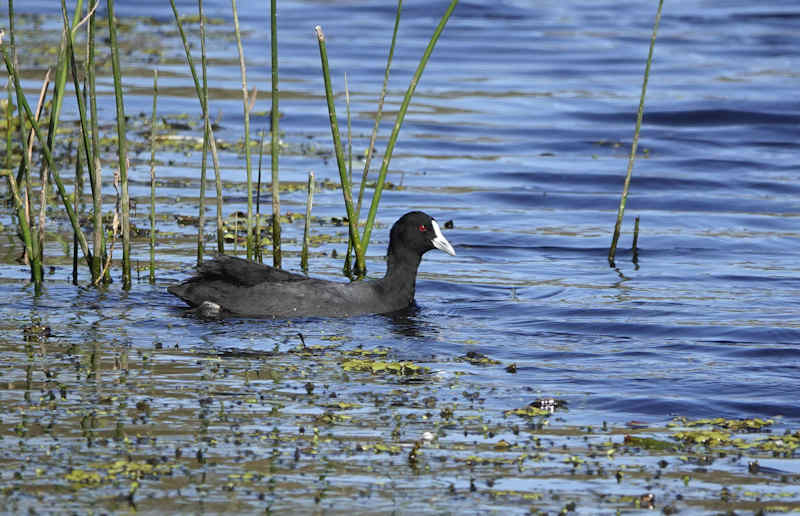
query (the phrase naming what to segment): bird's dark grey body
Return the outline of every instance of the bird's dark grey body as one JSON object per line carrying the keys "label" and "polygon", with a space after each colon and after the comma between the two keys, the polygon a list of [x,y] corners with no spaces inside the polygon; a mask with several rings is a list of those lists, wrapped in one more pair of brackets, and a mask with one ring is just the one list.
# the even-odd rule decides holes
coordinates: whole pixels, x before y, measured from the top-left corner
{"label": "bird's dark grey body", "polygon": [[238,316],[286,318],[305,317],[343,317],[371,313],[390,313],[406,308],[414,302],[416,274],[422,255],[430,249],[438,248],[454,255],[452,247],[442,235],[437,223],[429,216],[421,212],[410,212],[399,219],[392,228],[387,256],[387,272],[383,278],[345,283],[312,278],[235,257],[221,256],[199,267],[195,276],[179,284],[171,286],[167,290],[192,306],[216,305],[225,312]]}

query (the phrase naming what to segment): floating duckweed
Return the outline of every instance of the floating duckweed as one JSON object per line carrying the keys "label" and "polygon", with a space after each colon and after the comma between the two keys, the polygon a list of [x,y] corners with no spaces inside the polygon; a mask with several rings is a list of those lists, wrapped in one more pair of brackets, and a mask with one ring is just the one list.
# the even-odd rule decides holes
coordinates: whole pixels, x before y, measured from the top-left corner
{"label": "floating duckweed", "polygon": [[551,410],[543,409],[531,405],[521,408],[508,410],[503,413],[507,416],[510,415],[514,415],[531,418],[536,417],[546,417],[552,414]]}
{"label": "floating duckweed", "polygon": [[339,423],[344,423],[352,420],[352,417],[347,415],[337,414],[333,412],[327,411],[314,419],[315,424],[326,425],[331,425]]}
{"label": "floating duckweed", "polygon": [[783,454],[790,454],[800,447],[800,432],[793,433],[795,434],[779,436],[768,436],[764,438],[760,438],[749,444],[761,450],[771,452]]}
{"label": "floating duckweed", "polygon": [[387,356],[390,350],[391,349],[383,347],[378,347],[374,348],[359,348],[344,352],[348,355],[355,356]]}
{"label": "floating duckweed", "polygon": [[350,359],[341,364],[342,368],[347,371],[368,372],[375,374],[393,374],[405,376],[418,375],[429,372],[428,368],[406,361],[395,362],[377,361],[366,359]]}
{"label": "floating duckweed", "polygon": [[493,490],[489,491],[491,495],[496,496],[507,496],[518,497],[527,500],[536,501],[542,499],[543,495],[539,493],[534,493],[521,491],[509,490]]}
{"label": "floating duckweed", "polygon": [[748,431],[756,432],[762,428],[773,424],[773,419],[768,419],[764,420],[759,418],[747,419],[733,419],[717,418],[709,419],[709,418],[690,421],[684,418],[677,418],[675,421],[684,426],[689,427],[704,426],[709,425],[724,428],[735,432]]}
{"label": "floating duckweed", "polygon": [[377,454],[380,453],[387,453],[392,455],[396,455],[402,453],[402,448],[397,445],[389,445],[382,443],[375,443],[373,444],[361,444],[357,447],[359,451],[372,451]]}
{"label": "floating duckweed", "polygon": [[681,441],[687,444],[698,444],[711,447],[716,446],[731,444],[730,434],[727,432],[716,430],[697,430],[695,431],[686,431],[674,433],[672,437]]}
{"label": "floating duckweed", "polygon": [[325,405],[326,408],[344,410],[359,408],[362,406],[357,403],[340,402],[338,403]]}
{"label": "floating duckweed", "polygon": [[86,471],[79,469],[74,469],[64,476],[66,480],[74,484],[89,485],[93,485],[102,483],[103,479],[99,473],[92,471]]}
{"label": "floating duckweed", "polygon": [[91,485],[95,485],[114,480],[119,476],[135,480],[145,477],[158,476],[162,474],[171,474],[174,465],[166,464],[161,464],[155,465],[145,462],[133,462],[125,460],[119,460],[112,463],[104,465],[100,464],[91,465],[101,471],[88,471],[80,469],[74,469],[65,475],[65,479],[74,484],[78,484],[86,486]]}
{"label": "floating duckweed", "polygon": [[675,443],[646,437],[638,437],[629,435],[625,435],[623,443],[626,446],[638,447],[650,450],[666,450],[673,449],[676,447]]}

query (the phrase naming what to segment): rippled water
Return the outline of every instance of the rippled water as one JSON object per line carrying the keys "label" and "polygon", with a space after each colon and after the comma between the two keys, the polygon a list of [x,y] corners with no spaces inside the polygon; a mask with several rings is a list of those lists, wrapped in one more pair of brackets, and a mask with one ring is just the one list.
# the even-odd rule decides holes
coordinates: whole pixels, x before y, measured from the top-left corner
{"label": "rippled water", "polygon": [[[797,379],[800,371],[800,109],[797,99],[800,8],[792,1],[733,1],[665,3],[648,89],[643,126],[616,268],[609,268],[606,258],[627,161],[656,5],[637,2],[464,2],[458,6],[420,83],[397,146],[388,180],[404,188],[384,192],[368,263],[370,275],[381,275],[388,225],[409,209],[422,209],[455,226],[446,233],[458,256],[430,253],[424,259],[417,288],[418,311],[399,319],[379,316],[340,320],[199,322],[181,317],[180,305],[163,287],[186,276],[192,261],[194,227],[177,226],[172,215],[196,215],[198,153],[160,152],[162,214],[157,286],[138,281],[127,295],[113,285],[106,294],[69,285],[67,259],[59,258],[44,295],[34,300],[9,242],[2,245],[2,316],[18,329],[34,314],[78,343],[95,333],[135,347],[190,342],[213,349],[272,350],[301,332],[309,339],[341,334],[353,346],[387,346],[401,357],[447,369],[460,368],[435,363],[476,351],[518,367],[515,375],[496,367],[468,370],[470,382],[486,388],[486,406],[504,410],[530,400],[522,388],[559,396],[571,404],[565,419],[573,424],[638,421],[660,424],[674,417],[776,418],[782,428],[800,425]],[[344,118],[343,75],[347,72],[352,98],[354,149],[362,154],[370,133],[393,20],[392,2],[279,2],[283,140],[293,149],[306,144],[323,152],[288,152],[281,157],[281,178],[304,182],[308,171],[337,182],[313,26],[320,22],[327,36],[341,122]],[[199,112],[168,8],[161,1],[118,2],[119,17],[147,14],[155,19],[147,34],[162,47],[159,113],[166,117]],[[212,114],[219,117],[219,138],[241,139],[242,108],[236,48],[225,27],[211,27]],[[404,7],[387,109],[394,112],[444,4],[410,1]],[[265,15],[262,6],[240,5],[250,86],[259,88],[253,123],[257,130],[268,124],[269,98]],[[125,59],[128,113],[149,112],[152,58],[134,52]],[[244,209],[243,157],[228,151],[222,157],[228,192],[225,214]],[[326,254],[312,258],[311,275],[337,277],[345,244],[341,240],[315,249]],[[145,225],[147,154],[136,155],[132,192],[139,200],[140,224]],[[315,197],[314,214],[327,218],[343,215],[340,191],[326,188]],[[638,264],[634,264],[629,250],[634,216],[641,216]],[[302,220],[283,228],[289,251],[298,251]],[[302,212],[305,192],[284,193],[283,211]],[[50,2],[32,1],[16,7],[23,12],[50,12]],[[228,4],[207,1],[210,15],[230,19]],[[101,101],[105,116],[114,119],[107,77]],[[343,237],[345,229],[325,224],[315,230]],[[11,213],[4,208],[0,221],[11,236]],[[297,271],[300,258],[291,253],[284,266]],[[192,14],[195,2],[184,1],[178,9]],[[44,27],[58,27],[58,18],[44,18]],[[145,261],[145,241],[134,250]]]}

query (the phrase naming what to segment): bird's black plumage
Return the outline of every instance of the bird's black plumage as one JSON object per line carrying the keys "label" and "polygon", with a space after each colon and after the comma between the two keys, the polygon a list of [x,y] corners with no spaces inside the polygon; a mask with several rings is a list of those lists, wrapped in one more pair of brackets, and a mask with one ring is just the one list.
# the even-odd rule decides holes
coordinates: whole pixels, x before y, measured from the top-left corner
{"label": "bird's black plumage", "polygon": [[407,307],[414,302],[416,274],[422,255],[436,247],[454,256],[454,249],[443,236],[435,220],[424,212],[414,211],[404,215],[392,226],[387,256],[387,270],[384,278],[346,283],[312,278],[235,257],[221,256],[200,266],[194,276],[179,284],[168,287],[168,291],[194,307],[210,306],[228,313],[241,316],[286,318],[299,317],[340,317],[371,313],[390,313]]}

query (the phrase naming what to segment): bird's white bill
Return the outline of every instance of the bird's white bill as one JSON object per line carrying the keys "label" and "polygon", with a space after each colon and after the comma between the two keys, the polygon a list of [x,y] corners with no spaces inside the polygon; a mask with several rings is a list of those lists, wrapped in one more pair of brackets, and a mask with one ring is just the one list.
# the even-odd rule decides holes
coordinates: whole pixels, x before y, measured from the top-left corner
{"label": "bird's white bill", "polygon": [[432,220],[432,226],[436,237],[432,240],[432,244],[437,248],[453,256],[457,255],[456,254],[454,248],[452,246],[443,235],[438,224],[435,220]]}

